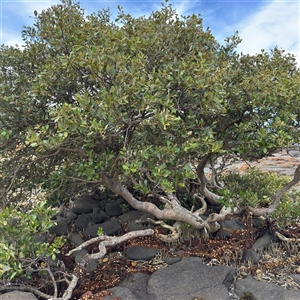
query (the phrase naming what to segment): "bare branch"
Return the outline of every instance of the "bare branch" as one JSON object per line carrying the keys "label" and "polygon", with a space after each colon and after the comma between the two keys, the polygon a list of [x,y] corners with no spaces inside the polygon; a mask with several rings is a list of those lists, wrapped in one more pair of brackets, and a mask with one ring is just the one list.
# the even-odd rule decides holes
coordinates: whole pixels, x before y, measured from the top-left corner
{"label": "bare branch", "polygon": [[47,267],[46,269],[48,272],[52,281],[54,289],[54,293],[53,297],[57,297],[58,295],[58,291],[56,282],[53,274],[49,266],[48,261],[47,263]]}
{"label": "bare branch", "polygon": [[201,202],[202,203],[202,207],[196,211],[194,212],[199,215],[202,215],[206,212],[207,208],[207,204],[203,197],[199,196],[201,195],[195,194],[193,196],[194,199],[198,198]]}
{"label": "bare branch", "polygon": [[299,164],[294,173],[294,175],[293,180],[288,183],[284,186],[274,195],[273,200],[269,207],[270,208],[275,210],[277,206],[280,202],[282,196],[295,185],[300,181],[300,164]]}
{"label": "bare branch", "polygon": [[71,281],[67,280],[67,278],[65,278],[65,280],[68,284],[68,287],[66,291],[64,292],[63,297],[59,298],[50,298],[47,300],[67,300],[71,299],[73,291],[75,288],[78,282],[78,278],[79,279],[76,275],[73,274],[71,275],[72,279]]}
{"label": "bare branch", "polygon": [[294,173],[294,175],[293,179],[279,190],[273,197],[273,199],[269,207],[265,208],[255,208],[249,207],[249,209],[254,215],[259,216],[264,216],[264,215],[273,213],[276,209],[281,200],[281,197],[289,190],[300,181],[300,166],[299,164]]}
{"label": "bare branch", "polygon": [[171,201],[168,199],[164,197],[163,196],[153,192],[152,191],[152,195],[158,197],[161,202],[165,204],[168,204],[170,206],[172,205]]}
{"label": "bare branch", "polygon": [[174,205],[178,205],[181,206],[180,202],[176,196],[174,194],[170,193],[166,193],[167,196],[169,200],[170,199],[172,204]]}
{"label": "bare branch", "polygon": [[15,285],[9,284],[11,285],[3,286],[1,284],[0,289],[0,291],[26,291],[31,292],[36,295],[43,298],[48,299],[52,297],[54,297],[53,296],[46,294],[42,292],[36,288],[32,287],[33,286],[21,285]]}
{"label": "bare branch", "polygon": [[86,241],[87,242],[85,242],[79,246],[69,251],[66,255],[66,256],[70,256],[73,253],[77,251],[79,251],[86,247],[87,246],[96,242],[104,240],[108,238],[108,236],[104,235],[103,236],[99,236]]}
{"label": "bare branch", "polygon": [[211,154],[206,154],[198,164],[196,171],[198,179],[200,182],[200,189],[203,196],[209,200],[212,204],[216,205],[220,205],[219,201],[218,201],[221,197],[211,192],[207,189],[205,177],[204,173],[204,169],[206,165],[211,157]]}
{"label": "bare branch", "polygon": [[99,251],[98,253],[88,254],[85,255],[80,263],[80,265],[85,266],[88,261],[94,259],[99,259],[106,255],[106,251],[107,253],[106,247],[109,246],[114,246],[123,242],[129,239],[136,237],[147,236],[155,234],[153,229],[144,229],[146,230],[141,230],[129,232],[121,236],[117,237],[105,236],[105,238],[103,241],[99,243]]}
{"label": "bare branch", "polygon": [[144,202],[140,201],[133,196],[128,190],[128,189],[116,180],[111,179],[104,175],[102,175],[102,183],[107,187],[117,194],[121,196],[134,208],[140,211],[146,212],[151,214],[158,219],[165,219],[170,220],[179,221],[190,224],[194,228],[202,229],[204,226],[203,220],[196,214],[194,214],[180,205],[179,201],[174,198],[174,196],[168,196],[172,197],[172,200],[164,199],[167,203],[166,207],[162,210],[158,208],[155,204],[148,202]]}
{"label": "bare branch", "polygon": [[216,168],[215,169],[215,164],[213,160],[211,160],[211,180],[212,188],[214,188],[218,190],[220,190],[222,187],[220,183],[219,183],[217,178],[218,174]]}
{"label": "bare branch", "polygon": [[156,225],[161,225],[162,227],[167,229],[171,231],[171,234],[166,235],[160,234],[158,236],[161,241],[168,243],[179,241],[182,231],[182,222],[175,222],[173,225],[173,226],[168,225],[164,222],[162,220],[158,221],[156,221],[150,218],[147,220]]}
{"label": "bare branch", "polygon": [[288,238],[283,235],[277,231],[275,231],[275,235],[282,241],[287,242],[300,242],[300,237],[299,239],[293,238]]}
{"label": "bare branch", "polygon": [[220,228],[220,223],[219,225],[218,221],[221,221],[225,219],[226,215],[216,214],[217,213],[213,213],[208,216],[208,218],[204,221],[205,223],[205,228],[211,233],[213,233],[219,230]]}

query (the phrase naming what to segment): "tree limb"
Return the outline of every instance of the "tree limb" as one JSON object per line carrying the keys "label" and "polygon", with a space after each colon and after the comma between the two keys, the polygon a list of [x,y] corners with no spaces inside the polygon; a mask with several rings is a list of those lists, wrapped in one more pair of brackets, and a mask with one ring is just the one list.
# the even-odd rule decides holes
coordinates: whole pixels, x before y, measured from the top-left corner
{"label": "tree limb", "polygon": [[52,297],[52,296],[42,292],[36,288],[32,287],[33,286],[21,285],[15,285],[9,284],[11,285],[4,286],[0,286],[0,291],[26,291],[31,292],[36,295],[43,298],[48,299]]}
{"label": "tree limb", "polygon": [[201,195],[195,194],[193,196],[194,199],[198,198],[201,202],[202,203],[202,207],[196,211],[194,212],[199,215],[203,215],[207,210],[207,204],[203,197],[199,196]]}
{"label": "tree limb", "polygon": [[103,184],[117,194],[121,196],[134,208],[140,211],[146,212],[151,214],[158,219],[163,219],[170,220],[179,221],[190,224],[192,227],[200,229],[204,228],[204,223],[202,219],[198,215],[193,213],[181,206],[178,200],[173,194],[167,194],[172,199],[164,199],[167,203],[166,207],[162,210],[158,208],[155,204],[148,202],[142,202],[137,199],[129,192],[127,188],[122,185],[119,181],[115,179],[111,179],[106,176],[102,174],[102,184]]}
{"label": "tree limb", "polygon": [[272,201],[268,208],[255,208],[249,207],[249,209],[254,215],[259,216],[264,216],[264,215],[273,213],[276,209],[278,205],[280,202],[282,196],[295,185],[299,182],[300,182],[300,166],[299,164],[294,173],[294,176],[292,180],[284,186],[272,197]]}
{"label": "tree limb", "polygon": [[209,200],[212,204],[216,205],[220,205],[219,201],[218,201],[221,197],[211,192],[207,189],[205,177],[204,173],[204,169],[205,167],[212,155],[210,154],[206,154],[201,160],[198,164],[197,168],[196,169],[197,176],[200,182],[200,190],[203,196]]}
{"label": "tree limb", "polygon": [[164,234],[159,234],[158,236],[161,241],[168,243],[179,241],[182,233],[182,222],[175,222],[173,225],[173,226],[168,225],[163,221],[162,220],[156,221],[150,218],[147,220],[156,225],[159,225],[171,231],[171,234],[166,235]]}
{"label": "tree limb", "polygon": [[277,231],[275,231],[275,235],[282,241],[287,242],[300,242],[300,237],[299,239],[293,238],[288,238],[283,235]]}
{"label": "tree limb", "polygon": [[155,230],[151,229],[144,229],[146,230],[141,230],[129,232],[123,235],[118,237],[112,236],[100,236],[87,241],[78,247],[70,251],[65,255],[70,256],[73,252],[81,250],[83,248],[88,245],[97,241],[102,240],[99,244],[98,249],[99,247],[99,252],[97,253],[90,254],[86,254],[82,259],[80,263],[81,266],[85,267],[86,263],[90,260],[95,259],[99,259],[106,255],[106,251],[107,253],[106,247],[109,246],[114,246],[123,242],[129,239],[137,237],[153,235]]}

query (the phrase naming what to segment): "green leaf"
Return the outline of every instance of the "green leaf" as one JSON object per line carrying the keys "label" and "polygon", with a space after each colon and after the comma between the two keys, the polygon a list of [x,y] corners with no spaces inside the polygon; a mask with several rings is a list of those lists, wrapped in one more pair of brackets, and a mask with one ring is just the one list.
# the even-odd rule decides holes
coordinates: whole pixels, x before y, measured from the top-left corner
{"label": "green leaf", "polygon": [[117,71],[113,68],[111,68],[110,70],[109,68],[108,75],[111,77],[115,76],[116,72]]}
{"label": "green leaf", "polygon": [[190,164],[185,164],[184,166],[184,170],[189,171],[191,171],[192,170]]}
{"label": "green leaf", "polygon": [[10,280],[12,280],[17,276],[18,272],[13,272],[10,277]]}
{"label": "green leaf", "polygon": [[[141,17],[123,13],[121,6],[116,21],[123,23],[118,27],[107,10],[88,15],[84,12],[79,3],[72,1],[63,1],[40,13],[34,12],[36,22],[22,31],[24,48],[1,46],[0,66],[9,66],[8,72],[0,72],[1,92],[0,132],[1,158],[1,182],[7,183],[5,189],[12,204],[17,200],[20,205],[27,200],[27,196],[41,190],[39,197],[46,197],[47,207],[64,205],[70,197],[78,195],[84,189],[89,190],[101,182],[104,188],[116,190],[112,182],[122,185],[134,185],[142,194],[151,191],[187,191],[191,178],[198,180],[195,170],[200,162],[206,162],[207,166],[218,165],[226,158],[247,160],[268,155],[280,148],[290,148],[298,144],[300,139],[299,122],[299,86],[300,74],[295,59],[281,49],[276,48],[251,55],[240,53],[236,50],[241,40],[236,32],[220,44],[209,30],[204,29],[202,17],[195,15],[181,17],[173,6],[164,4],[147,16]],[[10,228],[12,237],[5,236],[5,241],[16,240],[15,250],[3,251],[9,260],[15,263],[21,251],[26,259],[30,254],[45,253],[50,257],[54,250],[52,245],[35,245],[29,237],[50,227],[46,209],[41,209],[45,214],[35,211],[36,219],[27,216],[12,229],[10,214],[0,220],[0,225]],[[247,188],[240,195],[255,204],[260,191],[253,192]],[[13,266],[6,279],[18,269]],[[1,220],[7,220],[7,225],[2,225]],[[24,231],[19,223],[24,224]]]}
{"label": "green leaf", "polygon": [[2,272],[7,272],[11,270],[11,267],[8,265],[3,265],[2,270],[4,271]]}
{"label": "green leaf", "polygon": [[98,236],[102,236],[103,234],[103,228],[102,227],[98,227],[97,232]]}

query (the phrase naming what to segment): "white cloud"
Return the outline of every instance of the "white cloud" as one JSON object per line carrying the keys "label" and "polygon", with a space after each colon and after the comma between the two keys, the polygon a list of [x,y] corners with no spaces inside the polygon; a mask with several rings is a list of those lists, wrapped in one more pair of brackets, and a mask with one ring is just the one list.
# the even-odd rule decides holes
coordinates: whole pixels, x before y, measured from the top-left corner
{"label": "white cloud", "polygon": [[[194,13],[202,13],[205,26],[210,26],[213,33],[219,42],[222,42],[225,37],[231,35],[234,31],[238,30],[243,41],[238,48],[239,51],[252,54],[258,53],[262,49],[268,50],[276,45],[297,56],[300,66],[299,39],[299,21],[300,15],[299,6],[299,2],[274,0],[269,2],[255,2],[236,5],[232,2],[219,1],[213,2],[189,0],[176,1],[176,0],[170,2],[177,12],[179,16]],[[29,25],[33,24],[34,19],[29,17],[33,15],[34,10],[40,12],[54,4],[60,3],[60,0],[2,0],[2,35],[1,42],[9,45],[13,45],[22,43],[21,36],[21,29],[22,25]],[[116,8],[119,3],[124,6],[125,13],[129,13],[134,16],[149,15],[150,11],[156,10],[160,10],[162,1],[146,1],[136,2],[112,0],[106,1],[87,0],[82,2],[82,6],[89,8],[86,12],[100,10],[109,6],[112,10],[113,14],[116,14]],[[16,23],[20,24],[18,29]]]}
{"label": "white cloud", "polygon": [[7,13],[13,13],[14,17],[18,16],[22,19],[27,21],[28,23],[28,18],[34,16],[34,11],[40,12],[44,9],[46,9],[52,5],[52,4],[59,3],[59,1],[52,0],[32,1],[34,0],[24,1],[16,1],[10,0],[12,1],[3,2],[3,10],[5,9],[6,14]]}
{"label": "white cloud", "polygon": [[[39,1],[41,0],[19,1],[12,1],[6,1],[2,3],[2,10],[1,12],[2,24],[0,40],[1,44],[4,44],[9,46],[22,45],[23,41],[21,37],[21,31],[23,25],[33,25],[34,19],[29,17],[34,17],[34,11],[40,12],[44,9],[46,9],[53,4],[58,3],[58,1],[52,0],[47,0]],[[11,23],[6,20],[4,20],[8,18],[14,21]],[[20,24],[19,26],[16,24]]]}
{"label": "white cloud", "polygon": [[195,2],[193,2],[186,0],[185,1],[177,2],[174,3],[173,7],[175,8],[178,15],[180,18],[183,15],[188,15],[188,11],[189,11],[194,7],[195,7],[197,3]]}
{"label": "white cloud", "polygon": [[249,17],[235,26],[239,30],[239,34],[243,40],[238,49],[243,52],[253,54],[258,53],[262,49],[268,50],[276,46],[296,55],[299,63],[300,63],[299,43],[299,21],[300,17],[299,10],[299,3],[293,2],[275,2],[275,1],[262,7],[262,9]]}
{"label": "white cloud", "polygon": [[4,44],[8,46],[12,46],[19,45],[23,44],[22,37],[21,39],[21,35],[19,32],[11,31],[13,30],[9,30],[5,29],[7,30],[2,30],[0,37],[0,43],[1,45]]}

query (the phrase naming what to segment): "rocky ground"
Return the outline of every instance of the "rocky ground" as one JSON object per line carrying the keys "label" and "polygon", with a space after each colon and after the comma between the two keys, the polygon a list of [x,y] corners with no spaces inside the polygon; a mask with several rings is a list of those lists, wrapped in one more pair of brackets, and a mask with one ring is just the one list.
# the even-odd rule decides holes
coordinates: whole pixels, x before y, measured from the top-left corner
{"label": "rocky ground", "polygon": [[[109,248],[106,255],[99,260],[89,261],[86,274],[74,291],[73,299],[90,300],[117,300],[121,299],[132,300],[187,300],[264,299],[300,299],[300,242],[282,243],[271,233],[265,230],[275,225],[271,223],[256,223],[250,218],[229,218],[222,223],[222,229],[211,240],[205,240],[195,236],[173,245],[163,244],[157,237],[158,233],[163,233],[165,229],[151,225],[147,221],[147,215],[133,210],[126,211],[129,207],[120,199],[108,200],[90,196],[85,196],[73,202],[70,208],[61,212],[57,219],[58,225],[51,229],[52,235],[68,234],[68,240],[58,258],[64,262],[66,270],[72,272],[76,264],[85,254],[98,252],[97,242],[68,257],[64,255],[70,250],[91,237],[97,236],[97,230],[100,226],[107,235],[119,235],[127,232],[151,227],[155,229],[155,235],[148,237],[135,238]],[[256,166],[265,171],[272,171],[291,176],[300,162],[300,151],[278,153],[271,157],[252,163],[239,162],[229,169],[243,171],[252,166]],[[0,300],[35,300],[38,298],[30,293],[16,292],[0,295]],[[300,239],[300,223],[279,232],[290,238]],[[45,292],[51,293],[51,289],[44,279],[37,277],[30,282]]]}

